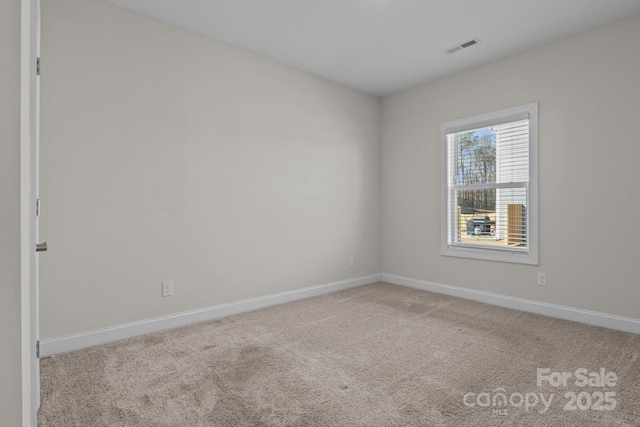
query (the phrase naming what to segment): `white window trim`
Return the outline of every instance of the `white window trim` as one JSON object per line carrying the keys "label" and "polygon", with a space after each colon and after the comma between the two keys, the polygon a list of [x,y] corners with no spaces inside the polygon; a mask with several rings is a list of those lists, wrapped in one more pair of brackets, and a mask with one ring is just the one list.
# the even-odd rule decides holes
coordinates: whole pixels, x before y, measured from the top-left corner
{"label": "white window trim", "polygon": [[[466,258],[537,265],[539,264],[538,225],[538,102],[444,122],[441,126],[441,255]],[[510,250],[506,248],[492,248],[485,246],[475,247],[449,244],[448,227],[449,214],[448,209],[448,157],[447,134],[485,127],[529,117],[529,179],[527,193],[527,250]]]}

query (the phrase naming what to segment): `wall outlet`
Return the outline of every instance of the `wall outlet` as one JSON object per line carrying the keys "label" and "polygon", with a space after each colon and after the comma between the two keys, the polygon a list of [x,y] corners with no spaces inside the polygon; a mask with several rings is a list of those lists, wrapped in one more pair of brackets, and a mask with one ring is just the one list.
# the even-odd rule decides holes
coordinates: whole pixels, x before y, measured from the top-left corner
{"label": "wall outlet", "polygon": [[547,286],[547,274],[542,272],[538,272],[537,277],[537,282],[538,286]]}
{"label": "wall outlet", "polygon": [[173,294],[173,282],[171,281],[164,281],[166,282],[162,282],[162,297],[166,297],[174,295]]}
{"label": "wall outlet", "polygon": [[354,265],[354,258],[353,256],[349,256],[348,261],[348,265],[349,267],[353,267]]}

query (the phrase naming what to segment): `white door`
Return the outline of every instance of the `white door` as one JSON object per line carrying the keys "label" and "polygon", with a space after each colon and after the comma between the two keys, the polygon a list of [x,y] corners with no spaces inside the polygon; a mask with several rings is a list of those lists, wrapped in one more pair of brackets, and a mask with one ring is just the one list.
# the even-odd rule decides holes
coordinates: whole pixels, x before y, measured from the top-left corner
{"label": "white door", "polygon": [[[33,53],[36,58],[36,73],[32,74],[34,79],[33,86],[34,90],[31,94],[32,124],[31,123],[33,146],[31,157],[33,184],[33,198],[35,205],[33,216],[33,235],[35,240],[33,268],[31,278],[31,329],[36,342],[40,341],[40,253],[47,250],[47,243],[40,244],[40,123],[40,17],[40,0],[31,0],[33,20],[34,24],[32,45]],[[37,355],[32,358],[33,366],[32,389],[32,401],[35,407],[34,412],[35,424],[37,424],[37,413],[40,406],[40,362]]]}
{"label": "white door", "polygon": [[[33,32],[34,37],[33,48],[36,59],[36,72],[33,76],[35,88],[31,95],[33,116],[32,129],[33,146],[32,155],[32,172],[35,204],[33,226],[35,242],[39,242],[39,219],[40,215],[39,172],[40,126],[40,69],[39,65],[40,51],[40,0],[32,0],[35,25]],[[39,261],[40,253],[47,250],[47,244],[36,243],[36,250],[34,250],[34,258],[32,274],[32,290],[31,294],[32,304],[31,316],[32,326],[36,343],[39,343]],[[37,411],[40,406],[40,369],[37,351],[32,357],[33,366],[32,391],[32,396],[36,413],[33,418],[37,422]]]}
{"label": "white door", "polygon": [[28,328],[23,328],[23,334],[28,335],[30,351],[29,370],[30,402],[23,402],[23,425],[37,426],[37,412],[40,405],[40,376],[39,361],[37,355],[37,344],[39,337],[39,254],[46,250],[46,244],[39,244],[39,215],[40,211],[39,200],[39,73],[40,39],[40,0],[23,0],[23,46],[23,66],[28,75],[22,74],[25,81],[23,88],[29,92],[23,95],[23,101],[28,97],[28,111],[23,109],[25,127],[28,122],[28,138],[22,142],[28,146],[23,148],[23,164],[29,172],[22,176],[23,184],[23,191],[27,193],[23,207],[24,233],[28,235],[28,267],[29,323]]}

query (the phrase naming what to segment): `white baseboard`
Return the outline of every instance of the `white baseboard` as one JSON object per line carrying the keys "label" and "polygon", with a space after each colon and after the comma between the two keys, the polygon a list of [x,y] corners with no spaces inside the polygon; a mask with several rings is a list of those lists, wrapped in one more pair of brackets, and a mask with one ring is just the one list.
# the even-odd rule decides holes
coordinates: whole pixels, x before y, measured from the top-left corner
{"label": "white baseboard", "polygon": [[640,319],[631,318],[509,296],[388,274],[382,273],[285,292],[184,312],[114,326],[61,337],[40,340],[40,355],[44,358],[57,354],[64,353],[150,333],[189,325],[195,323],[210,320],[329,293],[380,281],[477,301],[508,308],[593,325],[636,334],[640,334]]}
{"label": "white baseboard", "polygon": [[185,326],[191,324],[264,308],[284,303],[321,295],[380,281],[380,273],[362,277],[324,284],[316,286],[223,304],[129,323],[56,338],[40,340],[40,353],[42,359],[57,354],[64,353],[150,333]]}
{"label": "white baseboard", "polygon": [[588,324],[636,334],[640,334],[640,319],[631,318],[548,303],[465,288],[382,273],[381,280],[385,282],[453,296],[517,310]]}

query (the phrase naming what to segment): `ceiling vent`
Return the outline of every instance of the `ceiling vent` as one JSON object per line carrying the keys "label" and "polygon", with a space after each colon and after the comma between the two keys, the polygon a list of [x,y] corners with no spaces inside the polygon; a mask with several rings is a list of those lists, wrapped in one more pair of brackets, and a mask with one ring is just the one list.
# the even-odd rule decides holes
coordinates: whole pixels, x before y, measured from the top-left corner
{"label": "ceiling vent", "polygon": [[469,40],[460,44],[453,46],[444,50],[444,52],[448,54],[452,54],[463,49],[470,47],[479,43],[480,43],[480,40],[476,38]]}

